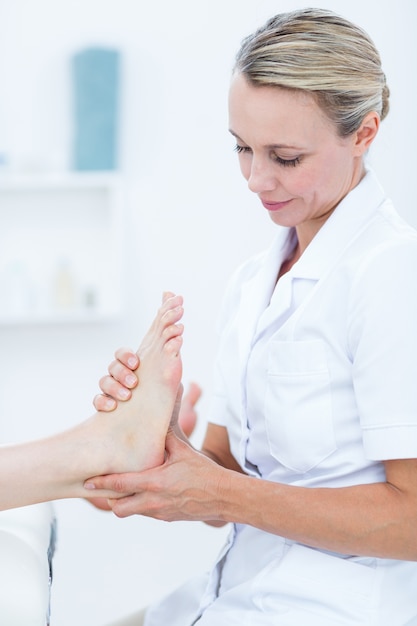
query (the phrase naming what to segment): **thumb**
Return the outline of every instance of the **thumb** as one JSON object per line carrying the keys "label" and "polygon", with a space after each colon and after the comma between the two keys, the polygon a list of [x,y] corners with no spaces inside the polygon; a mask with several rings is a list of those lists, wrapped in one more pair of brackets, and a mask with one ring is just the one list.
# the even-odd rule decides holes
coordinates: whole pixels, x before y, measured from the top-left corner
{"label": "thumb", "polygon": [[184,452],[187,448],[191,448],[191,445],[187,442],[178,437],[173,430],[169,430],[166,437],[165,448],[167,457],[171,457],[177,456]]}

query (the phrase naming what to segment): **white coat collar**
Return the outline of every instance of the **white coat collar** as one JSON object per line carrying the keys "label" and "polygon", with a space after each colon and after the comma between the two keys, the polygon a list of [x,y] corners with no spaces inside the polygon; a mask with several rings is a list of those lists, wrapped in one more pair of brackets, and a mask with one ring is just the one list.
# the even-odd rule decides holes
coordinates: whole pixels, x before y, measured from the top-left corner
{"label": "white coat collar", "polygon": [[387,197],[372,170],[368,170],[361,182],[343,199],[313,239],[300,258],[290,271],[291,278],[303,278],[316,280],[320,279],[323,275],[334,263],[354,237],[374,215],[376,210]]}
{"label": "white coat collar", "polygon": [[[259,317],[268,305],[274,290],[276,283],[278,270],[287,253],[289,243],[290,229],[286,228],[280,228],[271,246],[263,254],[260,259],[262,270],[256,272],[243,282],[241,289],[239,310],[240,312],[240,323],[239,344],[241,352],[245,353],[252,340]],[[283,309],[287,304],[283,299],[281,303]]]}

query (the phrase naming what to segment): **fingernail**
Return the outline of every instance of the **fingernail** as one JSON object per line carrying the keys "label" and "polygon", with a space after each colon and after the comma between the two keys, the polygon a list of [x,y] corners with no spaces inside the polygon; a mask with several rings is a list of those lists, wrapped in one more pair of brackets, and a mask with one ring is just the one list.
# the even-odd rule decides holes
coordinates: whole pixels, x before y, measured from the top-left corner
{"label": "fingernail", "polygon": [[133,357],[130,357],[128,360],[128,366],[133,369],[134,368],[136,368],[137,364],[137,360]]}
{"label": "fingernail", "polygon": [[109,398],[109,399],[106,400],[105,405],[107,409],[111,409],[115,407],[116,404],[115,400]]}
{"label": "fingernail", "polygon": [[96,489],[94,483],[89,482],[85,482],[84,484],[84,488],[88,490],[92,490]]}
{"label": "fingernail", "polygon": [[127,375],[125,380],[128,386],[133,386],[136,384],[136,380],[137,380],[135,376],[131,375]]}
{"label": "fingernail", "polygon": [[130,391],[124,388],[123,388],[119,391],[119,395],[121,399],[127,399],[130,395]]}

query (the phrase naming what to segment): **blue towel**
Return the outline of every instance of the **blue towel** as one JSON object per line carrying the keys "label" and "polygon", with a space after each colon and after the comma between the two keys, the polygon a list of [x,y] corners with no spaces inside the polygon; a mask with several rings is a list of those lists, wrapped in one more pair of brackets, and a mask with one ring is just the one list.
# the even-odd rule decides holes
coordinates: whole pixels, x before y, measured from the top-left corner
{"label": "blue towel", "polygon": [[74,142],[73,165],[76,170],[112,170],[117,168],[117,147],[120,61],[120,54],[117,50],[101,48],[88,48],[76,54],[73,58],[72,68],[73,72],[74,104]]}

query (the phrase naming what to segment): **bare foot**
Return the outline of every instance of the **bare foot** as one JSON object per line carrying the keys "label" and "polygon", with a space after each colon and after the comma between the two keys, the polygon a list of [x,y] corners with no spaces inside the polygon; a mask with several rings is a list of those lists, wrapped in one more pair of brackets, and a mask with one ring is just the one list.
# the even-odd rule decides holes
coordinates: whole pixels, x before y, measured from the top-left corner
{"label": "bare foot", "polygon": [[[163,298],[163,302],[149,330],[143,339],[137,352],[140,359],[139,384],[133,391],[131,399],[124,403],[120,403],[113,413],[109,415],[109,419],[116,422],[119,441],[124,431],[124,442],[128,449],[123,452],[123,471],[141,470],[161,464],[164,460],[165,440],[182,375],[182,362],[180,356],[183,327],[179,322],[183,314],[182,297],[167,292]],[[118,466],[118,472],[122,471]]]}
{"label": "bare foot", "polygon": [[163,302],[149,330],[146,334],[137,352],[140,359],[139,376],[139,385],[133,390],[131,399],[119,405],[111,414],[97,413],[91,418],[89,425],[92,430],[94,457],[91,461],[91,472],[88,476],[118,472],[139,471],[162,464],[164,460],[166,436],[181,380],[182,372],[182,363],[180,355],[183,327],[179,322],[183,314],[182,297],[167,292],[163,298]]}

